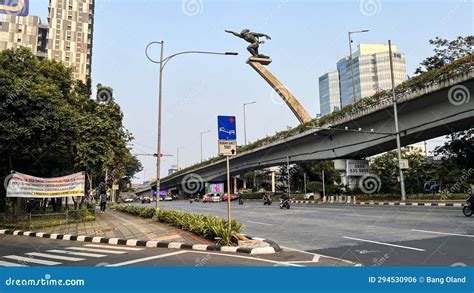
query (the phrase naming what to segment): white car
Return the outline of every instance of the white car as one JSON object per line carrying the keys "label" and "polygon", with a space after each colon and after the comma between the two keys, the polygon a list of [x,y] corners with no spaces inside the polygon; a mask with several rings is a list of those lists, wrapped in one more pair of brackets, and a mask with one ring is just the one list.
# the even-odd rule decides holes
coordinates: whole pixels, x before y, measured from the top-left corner
{"label": "white car", "polygon": [[127,198],[125,199],[124,200],[125,203],[130,203],[134,201],[132,198]]}
{"label": "white car", "polygon": [[315,198],[315,194],[313,193],[307,193],[304,195],[304,199],[307,200],[314,200]]}

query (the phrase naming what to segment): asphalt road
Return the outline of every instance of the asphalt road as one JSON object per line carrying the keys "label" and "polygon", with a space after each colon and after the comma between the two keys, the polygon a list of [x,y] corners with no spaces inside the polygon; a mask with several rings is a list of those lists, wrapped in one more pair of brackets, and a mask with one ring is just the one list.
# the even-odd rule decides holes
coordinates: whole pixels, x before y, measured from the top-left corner
{"label": "asphalt road", "polygon": [[[474,218],[465,218],[460,208],[433,207],[391,206],[325,205],[292,204],[291,210],[280,210],[276,202],[271,206],[263,206],[262,202],[248,201],[242,206],[232,201],[232,216],[245,225],[246,234],[274,240],[288,251],[310,252],[353,261],[368,266],[391,266],[404,265],[429,266],[474,265]],[[227,203],[209,203],[181,201],[161,202],[161,208],[227,217]]]}
{"label": "asphalt road", "polygon": [[257,256],[238,253],[229,253],[142,247],[137,247],[80,242],[74,241],[49,239],[15,235],[0,235],[0,267],[49,266],[194,266],[198,267],[203,266],[343,266],[354,265],[335,259],[327,258],[316,254],[287,251],[272,255]]}

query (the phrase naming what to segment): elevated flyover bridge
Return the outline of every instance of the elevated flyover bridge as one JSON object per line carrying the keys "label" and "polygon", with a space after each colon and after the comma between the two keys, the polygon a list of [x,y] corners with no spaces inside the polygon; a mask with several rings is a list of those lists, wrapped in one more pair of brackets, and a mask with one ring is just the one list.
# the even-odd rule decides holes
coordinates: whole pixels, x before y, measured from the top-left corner
{"label": "elevated flyover bridge", "polygon": [[[231,177],[253,170],[285,164],[288,160],[292,163],[321,160],[364,158],[396,148],[396,144],[393,105],[391,97],[381,100],[376,104],[346,115],[328,124],[318,128],[310,128],[306,131],[299,134],[240,153],[236,156],[231,158],[230,165]],[[474,124],[474,98],[469,98],[474,91],[474,70],[467,73],[420,88],[397,96],[399,126],[402,146],[471,128]],[[226,159],[163,178],[159,187],[166,189],[180,186],[184,178],[189,178],[189,174],[195,174],[200,176],[204,182],[217,181],[223,181],[226,177]]]}

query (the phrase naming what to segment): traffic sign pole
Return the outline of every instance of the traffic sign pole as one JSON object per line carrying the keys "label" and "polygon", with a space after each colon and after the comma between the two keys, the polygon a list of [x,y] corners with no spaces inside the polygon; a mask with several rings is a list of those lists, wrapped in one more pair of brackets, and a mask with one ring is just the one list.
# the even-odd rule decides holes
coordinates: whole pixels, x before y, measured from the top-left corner
{"label": "traffic sign pole", "polygon": [[226,156],[227,168],[227,196],[228,194],[227,200],[228,218],[229,231],[231,232],[231,217],[230,196],[231,192],[230,181],[230,162],[229,156]]}

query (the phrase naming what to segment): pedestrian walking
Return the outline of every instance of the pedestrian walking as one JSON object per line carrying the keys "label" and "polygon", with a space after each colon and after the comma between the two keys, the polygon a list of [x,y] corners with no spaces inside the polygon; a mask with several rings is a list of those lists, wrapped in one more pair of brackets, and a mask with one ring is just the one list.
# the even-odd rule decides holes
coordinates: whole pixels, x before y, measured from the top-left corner
{"label": "pedestrian walking", "polygon": [[106,207],[107,197],[107,193],[104,191],[103,191],[100,196],[100,213],[105,213]]}

